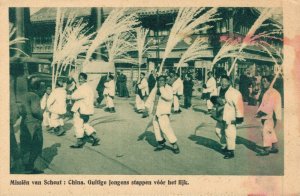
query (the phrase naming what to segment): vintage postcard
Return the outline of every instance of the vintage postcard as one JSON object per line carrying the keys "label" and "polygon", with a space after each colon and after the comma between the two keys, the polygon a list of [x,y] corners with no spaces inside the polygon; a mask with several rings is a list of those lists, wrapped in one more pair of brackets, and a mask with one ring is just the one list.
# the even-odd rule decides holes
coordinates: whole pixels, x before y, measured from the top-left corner
{"label": "vintage postcard", "polygon": [[300,195],[298,163],[300,159],[299,150],[299,58],[299,1],[215,1],[199,2],[191,0],[183,2],[175,1],[131,1],[102,2],[89,1],[41,2],[30,1],[1,3],[1,41],[3,45],[1,51],[1,110],[1,140],[0,195],[36,195],[40,194],[59,195],[235,195]]}

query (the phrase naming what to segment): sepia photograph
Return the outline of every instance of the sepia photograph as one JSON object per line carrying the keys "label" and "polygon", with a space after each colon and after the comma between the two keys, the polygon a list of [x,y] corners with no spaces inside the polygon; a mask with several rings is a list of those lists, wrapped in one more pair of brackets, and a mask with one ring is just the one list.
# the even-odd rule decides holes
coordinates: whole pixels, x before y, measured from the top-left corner
{"label": "sepia photograph", "polygon": [[59,175],[79,174],[84,175],[183,175],[284,176],[285,141],[284,134],[285,104],[283,55],[284,43],[283,7],[97,7],[9,7],[9,49],[10,147],[10,174]]}

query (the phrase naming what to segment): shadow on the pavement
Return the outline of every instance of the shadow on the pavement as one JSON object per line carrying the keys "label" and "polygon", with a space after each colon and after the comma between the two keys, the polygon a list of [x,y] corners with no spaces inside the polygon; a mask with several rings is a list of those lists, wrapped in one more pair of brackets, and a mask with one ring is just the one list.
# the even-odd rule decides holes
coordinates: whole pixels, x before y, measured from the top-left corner
{"label": "shadow on the pavement", "polygon": [[224,154],[222,150],[222,145],[217,142],[211,139],[200,136],[194,135],[190,135],[188,138],[191,140],[196,142],[196,144],[204,146],[213,150],[214,150],[219,153]]}
{"label": "shadow on the pavement", "polygon": [[245,146],[247,148],[257,153],[261,152],[262,148],[262,147],[257,145],[256,143],[246,139],[239,136],[237,136],[236,139],[236,144],[241,144]]}
{"label": "shadow on the pavement", "polygon": [[196,112],[200,112],[206,114],[207,112],[207,111],[200,108],[198,107],[200,106],[195,105],[191,108]]}
{"label": "shadow on the pavement", "polygon": [[200,131],[202,129],[200,128],[209,127],[215,127],[215,124],[211,123],[201,122],[203,123],[199,123],[201,124],[197,126],[194,131],[194,132],[196,136],[197,131]]}
{"label": "shadow on the pavement", "polygon": [[102,104],[98,106],[95,106],[96,109],[103,109],[106,105],[107,104]]}
{"label": "shadow on the pavement", "polygon": [[140,135],[138,136],[138,140],[136,141],[140,141],[145,139],[151,146],[156,147],[157,145],[157,144],[154,133],[150,131],[146,131],[144,132]]}
{"label": "shadow on the pavement", "polygon": [[68,131],[69,130],[73,127],[73,124],[71,123],[66,123],[64,126],[64,130]]}
{"label": "shadow on the pavement", "polygon": [[41,163],[40,167],[39,165],[39,170],[43,171],[48,168],[50,164],[53,160],[54,158],[58,153],[58,148],[62,146],[61,145],[60,143],[56,143],[51,146],[43,149],[41,157],[44,159],[43,163]]}

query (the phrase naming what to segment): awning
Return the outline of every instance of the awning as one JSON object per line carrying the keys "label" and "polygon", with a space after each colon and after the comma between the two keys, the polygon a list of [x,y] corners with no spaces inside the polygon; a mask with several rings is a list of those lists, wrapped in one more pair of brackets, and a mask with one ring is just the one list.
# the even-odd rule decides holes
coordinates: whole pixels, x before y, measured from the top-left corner
{"label": "awning", "polygon": [[51,64],[51,62],[50,61],[46,59],[42,59],[31,57],[11,57],[10,59],[10,63],[29,63],[44,64]]}

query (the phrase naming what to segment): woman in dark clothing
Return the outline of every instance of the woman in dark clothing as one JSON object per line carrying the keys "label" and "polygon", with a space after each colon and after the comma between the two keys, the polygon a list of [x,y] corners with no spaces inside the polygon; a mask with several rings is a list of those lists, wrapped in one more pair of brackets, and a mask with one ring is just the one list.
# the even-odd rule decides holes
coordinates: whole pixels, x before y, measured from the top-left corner
{"label": "woman in dark clothing", "polygon": [[188,109],[189,108],[191,107],[192,103],[191,103],[193,87],[194,83],[193,84],[192,78],[191,76],[187,74],[186,76],[185,74],[185,78],[183,82],[184,88],[184,107]]}

